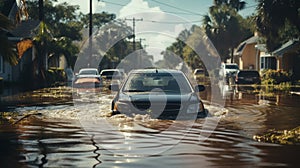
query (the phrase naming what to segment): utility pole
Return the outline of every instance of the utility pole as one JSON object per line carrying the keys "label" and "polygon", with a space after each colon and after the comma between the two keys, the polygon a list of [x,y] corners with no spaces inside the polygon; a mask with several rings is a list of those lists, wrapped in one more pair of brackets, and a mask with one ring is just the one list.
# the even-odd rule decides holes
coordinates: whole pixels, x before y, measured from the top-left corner
{"label": "utility pole", "polygon": [[142,46],[142,41],[143,41],[147,40],[143,38],[139,38],[140,44],[140,49],[144,48],[142,47],[143,45]]}
{"label": "utility pole", "polygon": [[93,27],[92,18],[92,0],[90,0],[90,8],[89,21],[89,35],[91,38],[92,34],[92,25]]}
{"label": "utility pole", "polygon": [[139,50],[139,55],[137,61],[138,59],[138,66],[141,67],[143,66],[141,66],[142,58],[142,45],[143,47],[142,42],[143,41],[147,40],[143,38],[139,38],[140,45],[139,48],[140,52]]}
{"label": "utility pole", "polygon": [[142,17],[141,19],[136,19],[133,17],[134,18],[130,19],[125,18],[126,21],[132,21],[133,23],[133,50],[135,51],[136,50],[135,41],[135,22],[138,21],[143,21]]}
{"label": "utility pole", "polygon": [[[92,37],[93,39],[92,34],[92,30],[93,26],[92,19],[92,0],[90,0],[90,6],[89,11],[90,9],[89,18],[89,53],[90,51],[89,56],[88,62],[91,61],[92,57],[92,52],[93,54],[92,49]],[[88,66],[89,68],[90,64],[89,62],[87,66]]]}

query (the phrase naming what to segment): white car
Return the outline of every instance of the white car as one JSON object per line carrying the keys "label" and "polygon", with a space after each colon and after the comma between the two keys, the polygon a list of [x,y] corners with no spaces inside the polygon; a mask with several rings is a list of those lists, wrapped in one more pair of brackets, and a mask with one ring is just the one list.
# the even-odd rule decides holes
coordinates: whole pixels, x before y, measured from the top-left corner
{"label": "white car", "polygon": [[78,74],[76,76],[77,78],[84,77],[100,77],[100,75],[98,71],[98,69],[94,68],[83,68],[81,69],[80,69]]}
{"label": "white car", "polygon": [[221,66],[219,73],[219,76],[222,78],[226,77],[233,76],[239,71],[239,68],[237,64],[235,63],[222,63]]}
{"label": "white car", "polygon": [[102,86],[102,80],[100,75],[97,69],[95,68],[82,68],[76,76],[73,82],[73,87],[81,87],[85,88],[98,87]]}

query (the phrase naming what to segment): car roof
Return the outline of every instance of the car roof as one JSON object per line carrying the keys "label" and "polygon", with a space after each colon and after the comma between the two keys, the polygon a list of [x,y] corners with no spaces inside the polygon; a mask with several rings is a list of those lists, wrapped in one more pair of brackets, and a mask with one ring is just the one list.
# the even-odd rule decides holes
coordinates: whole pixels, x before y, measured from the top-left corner
{"label": "car roof", "polygon": [[132,73],[165,73],[178,74],[182,74],[182,72],[178,70],[170,69],[136,69],[129,72]]}
{"label": "car roof", "polygon": [[237,72],[259,72],[256,70],[240,70]]}
{"label": "car roof", "polygon": [[118,69],[105,69],[101,70],[101,72],[110,71],[121,71]]}
{"label": "car roof", "polygon": [[92,70],[99,71],[95,68],[83,68],[78,71]]}

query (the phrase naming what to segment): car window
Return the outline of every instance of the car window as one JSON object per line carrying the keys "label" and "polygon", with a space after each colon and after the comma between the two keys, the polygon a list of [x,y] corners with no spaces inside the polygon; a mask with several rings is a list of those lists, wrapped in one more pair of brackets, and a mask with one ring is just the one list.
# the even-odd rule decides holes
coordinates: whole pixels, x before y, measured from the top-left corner
{"label": "car window", "polygon": [[238,76],[249,77],[259,77],[259,76],[258,72],[252,71],[250,71],[246,72],[248,71],[242,71],[238,73]]}
{"label": "car window", "polygon": [[238,69],[240,68],[236,65],[225,65],[225,68],[228,69]]}
{"label": "car window", "polygon": [[125,84],[123,91],[136,92],[134,91],[143,92],[153,91],[154,88],[158,91],[170,92],[175,93],[189,93],[192,91],[190,85],[187,80],[184,76],[180,74],[172,75],[168,73],[151,74],[147,73],[149,74],[131,74],[128,78],[127,82]]}
{"label": "car window", "polygon": [[197,74],[203,74],[204,72],[204,70],[199,69],[194,72],[195,76]]}
{"label": "car window", "polygon": [[93,70],[83,70],[82,72],[81,70],[79,74],[82,75],[97,75],[97,71]]}
{"label": "car window", "polygon": [[118,75],[118,71],[104,71],[100,74],[104,76],[109,76]]}

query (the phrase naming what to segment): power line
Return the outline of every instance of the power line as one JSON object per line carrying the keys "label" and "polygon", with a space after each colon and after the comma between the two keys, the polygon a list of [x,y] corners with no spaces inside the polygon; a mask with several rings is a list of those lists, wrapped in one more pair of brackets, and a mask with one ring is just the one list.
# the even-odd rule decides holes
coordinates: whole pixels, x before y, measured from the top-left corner
{"label": "power line", "polygon": [[179,10],[187,12],[192,14],[197,15],[203,16],[203,14],[196,13],[185,9],[179,8],[175,6],[170,5],[165,3],[154,0],[150,0],[159,4],[161,4],[165,6],[166,6]]}
{"label": "power line", "polygon": [[126,6],[126,4],[122,4],[111,2],[106,1],[102,0],[99,0],[105,3],[111,4],[119,6],[123,6],[121,7]]}
{"label": "power line", "polygon": [[166,21],[162,21],[148,20],[143,20],[146,22],[156,23],[165,24],[185,24],[194,23],[203,22],[201,20],[189,21],[183,21],[173,22],[169,21],[171,22]]}
{"label": "power line", "polygon": [[[196,13],[194,13],[190,11],[187,12],[189,13],[183,12],[176,12],[164,10],[162,10],[163,12],[172,14],[187,15],[198,15],[203,16],[203,15]],[[123,7],[124,6],[128,5],[126,4],[122,4],[113,2],[109,2],[104,0],[100,0],[103,2],[105,2],[105,3],[114,5]],[[156,10],[154,10],[150,8],[150,10],[154,11],[158,11]],[[143,8],[137,8],[140,9],[145,9]]]}

